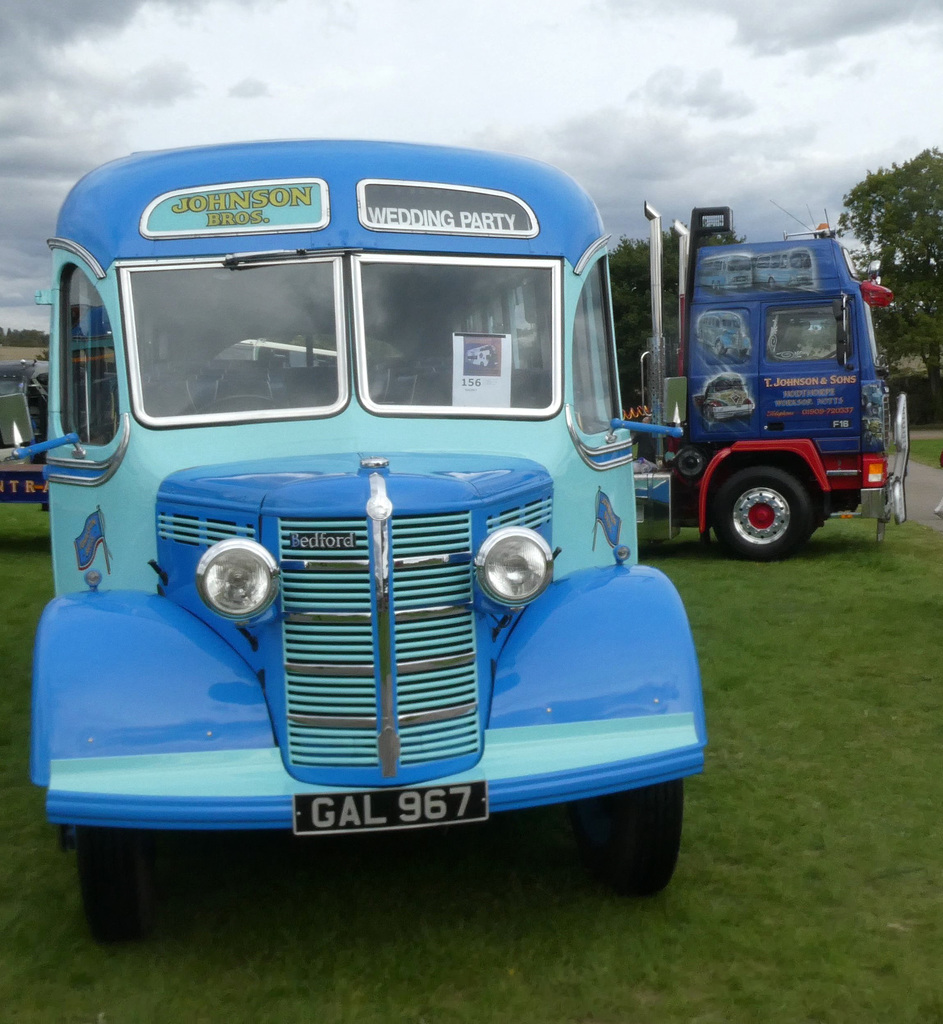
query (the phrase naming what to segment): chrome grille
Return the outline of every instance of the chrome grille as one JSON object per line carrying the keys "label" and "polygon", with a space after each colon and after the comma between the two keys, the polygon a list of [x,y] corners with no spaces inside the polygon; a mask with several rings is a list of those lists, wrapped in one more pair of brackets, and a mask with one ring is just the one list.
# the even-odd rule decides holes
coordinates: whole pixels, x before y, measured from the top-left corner
{"label": "chrome grille", "polygon": [[316,728],[298,726],[289,721],[288,731],[292,762],[301,765],[316,765],[326,767],[371,767],[377,763],[377,741],[375,729],[352,729]]}
{"label": "chrome grille", "polygon": [[487,521],[487,528],[489,533],[501,527],[510,526],[522,526],[536,530],[545,525],[550,523],[552,514],[552,498],[548,497],[543,499],[534,501],[519,507],[508,509],[497,515],[490,516]]}
{"label": "chrome grille", "polygon": [[[279,522],[280,551],[285,618],[284,635],[290,763],[307,767],[368,767],[378,765],[378,705],[371,599],[369,528],[365,520],[283,520]],[[400,764],[406,766],[476,753],[480,746],[474,621],[472,607],[471,521],[468,512],[392,518],[392,584]],[[300,551],[289,546],[292,533],[353,534],[352,545],[341,550]]]}
{"label": "chrome grille", "polygon": [[255,529],[251,523],[240,523],[185,513],[159,512],[158,517],[158,535],[160,539],[197,546],[209,546],[219,541],[237,537],[255,539]]}

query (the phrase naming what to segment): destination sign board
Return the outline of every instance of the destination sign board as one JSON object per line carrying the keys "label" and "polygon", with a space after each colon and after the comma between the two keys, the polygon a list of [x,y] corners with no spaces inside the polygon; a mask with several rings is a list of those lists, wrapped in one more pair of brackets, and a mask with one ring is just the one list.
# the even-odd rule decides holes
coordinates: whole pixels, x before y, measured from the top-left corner
{"label": "destination sign board", "polygon": [[358,211],[361,224],[370,230],[392,232],[429,233],[494,237],[527,238],[536,236],[540,230],[535,214],[523,200],[505,192],[434,183],[375,180],[363,180],[358,185]]}
{"label": "destination sign board", "polygon": [[323,229],[331,219],[327,184],[323,179],[311,178],[244,182],[207,186],[164,193],[148,204],[141,218],[140,231],[145,238],[175,238],[214,235],[237,235]]}

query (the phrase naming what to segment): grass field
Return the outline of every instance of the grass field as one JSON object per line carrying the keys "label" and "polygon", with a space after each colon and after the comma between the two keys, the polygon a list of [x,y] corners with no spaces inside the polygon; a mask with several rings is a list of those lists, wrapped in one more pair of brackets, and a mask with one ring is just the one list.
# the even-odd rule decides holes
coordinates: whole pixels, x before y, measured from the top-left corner
{"label": "grass field", "polygon": [[941,450],[943,450],[943,434],[939,438],[911,438],[911,458],[921,463],[935,467],[940,467]]}
{"label": "grass field", "polygon": [[[24,1024],[148,1024],[160,1022],[334,1022],[645,1024],[669,1023],[943,1022],[943,771],[943,688],[940,684],[943,536],[914,524],[888,530],[883,546],[873,543],[873,522],[833,521],[792,561],[766,565],[729,561],[690,533],[647,558],[673,578],[687,606],[701,658],[710,736],[706,772],[688,782],[685,833],[677,875],[664,894],[646,901],[619,900],[593,884],[580,869],[563,814],[558,808],[495,816],[490,823],[442,833],[297,841],[282,835],[164,835],[158,845],[162,904],[155,936],[142,944],[103,948],[89,940],[79,906],[73,857],[57,851],[55,832],[44,821],[42,795],[26,781],[31,631],[51,591],[42,512],[0,508],[0,592],[3,608],[2,859],[0,863],[0,1020]],[[671,636],[647,636],[638,643],[671,644]]]}

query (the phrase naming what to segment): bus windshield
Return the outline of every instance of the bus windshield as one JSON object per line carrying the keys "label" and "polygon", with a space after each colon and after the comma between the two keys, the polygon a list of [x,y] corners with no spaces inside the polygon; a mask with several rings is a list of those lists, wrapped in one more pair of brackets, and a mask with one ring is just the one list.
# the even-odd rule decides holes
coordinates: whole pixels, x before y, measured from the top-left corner
{"label": "bus windshield", "polygon": [[554,404],[557,351],[558,263],[546,261],[364,256],[357,259],[355,281],[359,295],[358,352],[363,403],[378,412],[400,409],[443,414],[474,411],[481,414],[515,411],[519,414],[547,412]]}
{"label": "bus windshield", "polygon": [[[163,426],[326,415],[341,411],[348,402],[348,345],[343,295],[343,256],[325,258],[221,263],[159,264],[123,268],[127,323],[133,324],[131,358],[137,412],[143,421]],[[559,405],[559,265],[558,261],[387,255],[351,256],[359,400],[375,413],[530,416],[547,415]]]}
{"label": "bus windshield", "polygon": [[222,421],[251,418],[279,418],[304,411],[323,414],[341,406],[347,398],[339,258],[327,260],[250,265],[234,270],[222,265],[155,266],[127,271],[134,342],[131,355],[136,363],[137,404],[143,419],[164,424]]}

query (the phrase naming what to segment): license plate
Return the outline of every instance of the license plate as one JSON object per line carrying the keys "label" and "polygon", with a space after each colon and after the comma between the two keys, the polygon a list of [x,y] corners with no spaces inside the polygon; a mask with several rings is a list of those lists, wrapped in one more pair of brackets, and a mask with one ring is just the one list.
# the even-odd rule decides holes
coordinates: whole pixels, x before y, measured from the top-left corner
{"label": "license plate", "polygon": [[341,793],[295,794],[293,801],[293,830],[296,835],[332,834],[361,831],[396,830],[487,820],[488,816],[488,797],[486,780],[454,785],[382,789]]}

